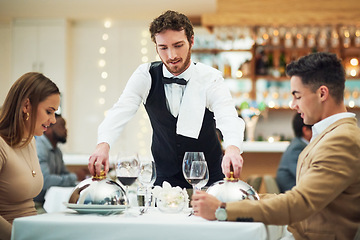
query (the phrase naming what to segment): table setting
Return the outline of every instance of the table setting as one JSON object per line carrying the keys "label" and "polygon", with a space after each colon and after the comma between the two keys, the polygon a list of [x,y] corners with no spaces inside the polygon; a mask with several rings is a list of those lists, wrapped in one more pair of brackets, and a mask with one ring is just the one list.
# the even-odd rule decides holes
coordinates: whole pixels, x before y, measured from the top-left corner
{"label": "table setting", "polygon": [[[254,222],[229,222],[209,221],[197,216],[193,215],[187,190],[176,186],[172,186],[166,181],[160,186],[152,187],[156,177],[156,169],[155,162],[142,162],[136,157],[118,160],[116,167],[116,180],[108,178],[104,172],[97,176],[83,180],[72,191],[67,202],[63,202],[65,210],[15,219],[12,231],[12,240],[31,239],[75,239],[95,239],[99,238],[108,239],[167,239],[206,238],[207,240],[224,238],[239,239],[279,239],[283,233],[283,226],[268,226],[262,223]],[[215,183],[207,189],[208,193],[213,195],[224,201],[242,200],[248,198],[255,201],[259,199],[255,190],[248,184],[239,180],[225,179]],[[192,185],[194,190],[201,189],[208,182],[208,170],[205,159],[201,153],[190,153],[185,154],[182,168],[185,179]],[[135,181],[145,189],[141,196],[134,186]],[[234,194],[225,193],[231,190]]]}

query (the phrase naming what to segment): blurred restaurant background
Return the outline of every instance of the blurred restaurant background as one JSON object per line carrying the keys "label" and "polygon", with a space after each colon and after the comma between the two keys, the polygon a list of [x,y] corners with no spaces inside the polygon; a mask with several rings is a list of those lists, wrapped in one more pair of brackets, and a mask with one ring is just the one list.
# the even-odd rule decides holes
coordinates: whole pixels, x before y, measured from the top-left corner
{"label": "blurred restaurant background", "polygon": [[[289,109],[291,99],[289,78],[285,76],[285,67],[287,63],[310,52],[325,51],[336,53],[343,60],[347,78],[345,100],[348,110],[360,116],[360,1],[356,0],[305,0],[301,1],[287,0],[253,0],[198,0],[194,1],[136,0],[132,1],[116,0],[97,1],[93,0],[0,0],[0,103],[2,103],[12,83],[25,72],[34,71],[42,72],[57,84],[61,92],[61,113],[67,121],[68,141],[61,147],[65,155],[65,160],[70,169],[86,171],[88,157],[96,147],[97,129],[107,111],[117,101],[133,71],[142,63],[159,60],[147,28],[154,17],[169,9],[185,13],[195,25],[195,43],[192,53],[192,59],[213,66],[223,72],[225,80],[233,96],[239,114],[247,123],[244,146],[244,179],[251,174],[276,174],[276,169],[282,153],[294,136],[291,125],[291,120],[296,111]],[[146,113],[142,106],[134,118],[129,122],[118,141],[111,149],[111,155],[136,153],[146,158],[151,157],[150,148],[152,130]]]}

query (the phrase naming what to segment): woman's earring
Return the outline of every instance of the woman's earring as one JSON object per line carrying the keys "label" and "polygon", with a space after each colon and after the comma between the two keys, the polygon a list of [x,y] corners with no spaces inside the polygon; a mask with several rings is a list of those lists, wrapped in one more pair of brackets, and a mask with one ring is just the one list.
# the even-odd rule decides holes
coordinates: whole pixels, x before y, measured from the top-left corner
{"label": "woman's earring", "polygon": [[26,116],[26,121],[30,120],[29,119],[29,113],[27,111]]}

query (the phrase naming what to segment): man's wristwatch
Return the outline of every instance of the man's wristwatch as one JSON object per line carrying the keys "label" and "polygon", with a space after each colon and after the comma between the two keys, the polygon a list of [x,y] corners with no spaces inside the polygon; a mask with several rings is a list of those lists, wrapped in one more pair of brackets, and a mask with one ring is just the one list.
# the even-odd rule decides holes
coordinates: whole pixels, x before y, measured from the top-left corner
{"label": "man's wristwatch", "polygon": [[222,221],[226,221],[227,219],[226,204],[227,203],[222,202],[220,206],[220,207],[217,208],[215,212],[215,216],[217,220]]}

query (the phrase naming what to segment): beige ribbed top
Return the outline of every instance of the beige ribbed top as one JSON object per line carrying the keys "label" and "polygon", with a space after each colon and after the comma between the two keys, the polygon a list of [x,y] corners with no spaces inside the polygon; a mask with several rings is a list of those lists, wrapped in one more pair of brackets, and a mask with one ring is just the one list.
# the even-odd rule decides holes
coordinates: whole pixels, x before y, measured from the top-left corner
{"label": "beige ribbed top", "polygon": [[[15,218],[37,214],[36,210],[34,206],[33,198],[39,194],[43,185],[43,178],[40,167],[36,151],[35,142],[35,138],[26,146],[22,148],[11,148],[0,136],[0,239],[4,239],[9,238],[11,231],[11,224]],[[37,172],[34,178],[32,174],[32,171]]]}

